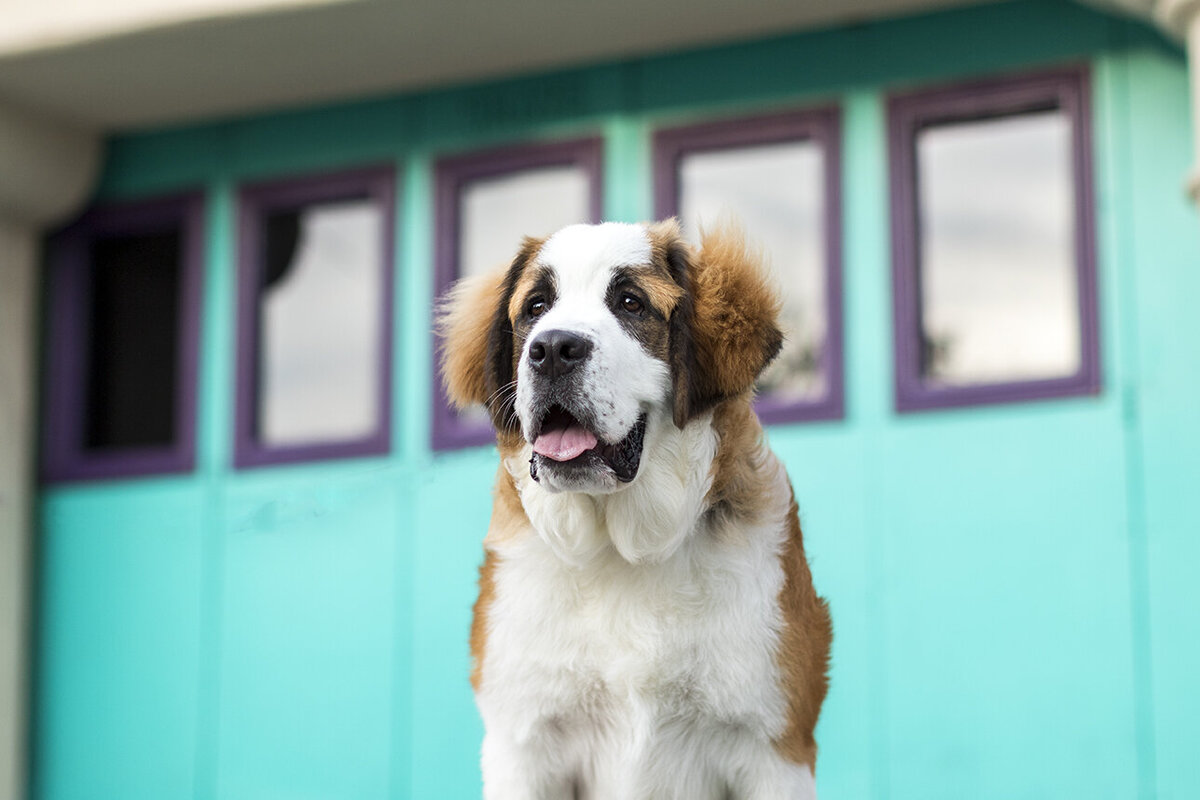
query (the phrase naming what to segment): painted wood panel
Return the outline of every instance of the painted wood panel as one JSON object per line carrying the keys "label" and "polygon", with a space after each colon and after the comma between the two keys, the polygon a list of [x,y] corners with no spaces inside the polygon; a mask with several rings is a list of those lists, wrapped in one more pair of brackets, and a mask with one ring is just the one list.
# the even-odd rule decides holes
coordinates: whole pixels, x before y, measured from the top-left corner
{"label": "painted wood panel", "polygon": [[[1190,299],[1199,295],[1196,220],[1179,187],[1188,159],[1186,70],[1180,55],[1143,28],[1066,2],[1017,2],[457,89],[122,136],[112,139],[101,193],[116,198],[198,186],[208,191],[208,226],[198,470],[186,478],[57,487],[43,494],[36,798],[478,798],[480,725],[468,685],[467,629],[496,462],[492,447],[435,455],[428,451],[432,360],[432,163],[442,154],[529,138],[604,135],[606,217],[634,221],[650,215],[650,138],[654,128],[724,115],[835,102],[843,109],[846,419],[775,427],[768,433],[795,483],[816,584],[831,601],[835,625],[832,689],[820,724],[819,784],[824,797],[1144,797],[1200,796],[1196,694],[1189,688],[1197,667],[1195,454],[1200,451],[1196,404],[1199,327]],[[1090,62],[1095,80],[1104,391],[1096,397],[897,416],[894,412],[884,96],[894,88],[1081,60]],[[244,181],[379,162],[393,163],[398,172],[392,451],[383,457],[240,472],[232,469],[234,197]]]}
{"label": "painted wood panel", "polygon": [[1118,61],[1124,72],[1127,103],[1117,113],[1128,138],[1121,154],[1125,164],[1122,213],[1123,298],[1137,324],[1128,342],[1129,356],[1137,365],[1138,379],[1125,387],[1126,421],[1131,443],[1129,481],[1134,503],[1130,516],[1131,581],[1143,594],[1133,608],[1136,620],[1135,662],[1146,707],[1140,718],[1149,739],[1140,752],[1147,773],[1143,793],[1176,799],[1200,796],[1200,691],[1196,691],[1196,676],[1200,674],[1200,596],[1195,575],[1200,561],[1200,331],[1195,303],[1200,294],[1200,236],[1196,229],[1196,210],[1183,193],[1180,178],[1193,157],[1185,141],[1161,132],[1190,129],[1188,106],[1179,100],[1187,90],[1187,77],[1170,62],[1145,53],[1132,53]]}
{"label": "painted wood panel", "polygon": [[218,718],[212,734],[218,742],[215,796],[225,798],[314,797],[381,797],[390,789],[393,724],[392,694],[407,688],[394,682],[396,616],[407,613],[396,601],[396,571],[408,567],[397,562],[396,544],[412,526],[403,510],[412,506],[409,480],[396,470],[364,465],[318,473],[256,475],[227,490],[221,524],[220,635],[215,662],[207,668],[218,670]]}
{"label": "painted wood panel", "polygon": [[199,736],[199,674],[210,667],[200,636],[203,537],[213,521],[206,493],[189,480],[142,481],[135,491],[122,483],[49,493],[43,497],[39,598],[40,638],[34,744],[36,796],[48,799],[145,800],[191,795],[196,778],[195,753]]}

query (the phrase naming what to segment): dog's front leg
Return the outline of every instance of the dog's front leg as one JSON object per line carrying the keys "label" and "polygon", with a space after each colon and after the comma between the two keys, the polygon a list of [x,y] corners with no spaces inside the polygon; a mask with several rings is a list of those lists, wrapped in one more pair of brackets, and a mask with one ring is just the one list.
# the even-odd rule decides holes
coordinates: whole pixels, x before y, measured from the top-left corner
{"label": "dog's front leg", "polygon": [[728,797],[732,800],[817,800],[816,788],[812,769],[807,765],[799,765],[785,760],[770,752],[766,752],[755,758],[751,759],[731,776]]}
{"label": "dog's front leg", "polygon": [[574,778],[564,766],[561,754],[552,753],[542,744],[518,744],[505,737],[488,732],[484,739],[481,764],[484,787],[484,800],[575,800]]}

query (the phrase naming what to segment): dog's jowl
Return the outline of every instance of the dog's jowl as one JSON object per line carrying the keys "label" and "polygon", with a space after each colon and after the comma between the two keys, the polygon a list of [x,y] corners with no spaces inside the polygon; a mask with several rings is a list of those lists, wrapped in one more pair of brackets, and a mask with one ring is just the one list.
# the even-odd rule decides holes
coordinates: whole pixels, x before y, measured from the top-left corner
{"label": "dog's jowl", "polygon": [[674,220],[652,225],[608,224],[571,226],[545,239],[527,239],[508,268],[455,286],[442,319],[444,379],[453,403],[486,405],[497,432],[500,463],[471,633],[472,681],[486,730],[482,761],[486,800],[722,800],[815,798],[815,726],[826,691],[831,627],[827,606],[813,589],[792,492],[784,468],[767,446],[751,405],[754,380],[781,348],[777,297],[737,233],[727,229],[706,236],[698,250],[685,243]]}

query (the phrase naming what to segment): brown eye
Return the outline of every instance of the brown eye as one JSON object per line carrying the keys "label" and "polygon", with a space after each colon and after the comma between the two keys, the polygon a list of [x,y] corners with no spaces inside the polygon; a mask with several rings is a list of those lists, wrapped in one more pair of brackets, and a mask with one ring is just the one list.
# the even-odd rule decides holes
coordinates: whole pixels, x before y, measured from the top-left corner
{"label": "brown eye", "polygon": [[626,293],[622,295],[620,300],[622,309],[627,312],[633,314],[640,314],[643,309],[643,303],[638,298],[631,294]]}
{"label": "brown eye", "polygon": [[535,318],[540,316],[546,312],[548,307],[545,301],[540,298],[534,298],[529,304],[527,311],[528,316]]}

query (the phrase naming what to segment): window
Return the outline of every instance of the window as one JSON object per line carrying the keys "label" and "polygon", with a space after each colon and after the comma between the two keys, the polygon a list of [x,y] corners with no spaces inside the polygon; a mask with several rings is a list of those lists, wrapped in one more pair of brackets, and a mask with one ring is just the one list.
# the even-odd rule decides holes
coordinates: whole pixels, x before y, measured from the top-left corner
{"label": "window", "polygon": [[744,226],[749,243],[763,247],[783,300],[781,323],[786,337],[782,351],[759,379],[756,409],[766,423],[839,418],[843,410],[839,171],[840,121],[836,110],[819,110],[733,120],[660,131],[655,138],[655,205],[658,218],[678,216],[687,235],[697,241],[700,230],[729,218]]}
{"label": "window", "polygon": [[1096,393],[1100,384],[1097,324],[1089,114],[1085,72],[1070,70],[901,96],[890,101],[890,122],[895,312],[896,399],[898,409],[905,410]]}
{"label": "window", "polygon": [[385,453],[389,448],[392,281],[393,176],[387,168],[252,186],[242,190],[240,209],[238,374],[235,461],[238,467]]}
{"label": "window", "polygon": [[[440,297],[456,279],[481,274],[509,263],[515,255],[524,236],[545,236],[569,224],[601,221],[601,175],[602,143],[598,138],[574,141],[529,145],[447,158],[438,163],[436,180],[437,252],[437,293]],[[486,412],[479,408],[456,412],[447,401],[439,378],[434,379],[433,448],[444,449],[490,443],[494,435]]]}
{"label": "window", "polygon": [[98,207],[49,242],[48,351],[43,438],[43,476],[49,480],[70,480],[185,472],[194,467],[198,319],[202,262],[202,204],[198,195]]}

